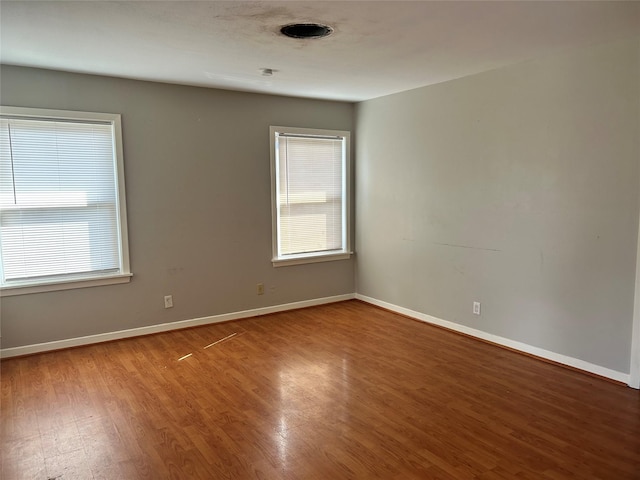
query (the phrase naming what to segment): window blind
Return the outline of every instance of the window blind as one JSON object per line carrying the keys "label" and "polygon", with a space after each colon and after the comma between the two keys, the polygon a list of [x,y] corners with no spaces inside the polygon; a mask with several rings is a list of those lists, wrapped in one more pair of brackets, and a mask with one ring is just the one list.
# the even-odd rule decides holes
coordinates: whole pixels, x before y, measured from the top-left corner
{"label": "window blind", "polygon": [[276,136],[276,144],[278,175],[277,205],[278,209],[278,255],[285,255],[344,250],[343,194],[345,196],[343,176],[344,139],[286,135]]}
{"label": "window blind", "polygon": [[1,118],[0,123],[0,234],[3,284],[8,285],[13,281],[50,277],[58,278],[69,276],[78,278],[118,272],[121,268],[120,241],[118,222],[118,204],[113,124],[109,123],[41,119]]}

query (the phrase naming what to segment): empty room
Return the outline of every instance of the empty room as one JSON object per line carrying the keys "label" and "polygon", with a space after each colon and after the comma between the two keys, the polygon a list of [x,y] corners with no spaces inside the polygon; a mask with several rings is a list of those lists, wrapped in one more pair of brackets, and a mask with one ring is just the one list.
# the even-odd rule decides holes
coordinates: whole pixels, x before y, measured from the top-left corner
{"label": "empty room", "polygon": [[640,1],[592,1],[48,1],[0,0],[0,477],[4,480],[281,479],[292,480],[375,479],[640,479]]}

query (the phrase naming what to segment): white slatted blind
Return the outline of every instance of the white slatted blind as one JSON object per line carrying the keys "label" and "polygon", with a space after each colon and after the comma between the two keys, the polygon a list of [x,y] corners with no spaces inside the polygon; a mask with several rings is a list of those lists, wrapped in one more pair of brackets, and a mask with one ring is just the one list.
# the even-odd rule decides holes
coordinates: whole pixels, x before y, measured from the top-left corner
{"label": "white slatted blind", "polygon": [[119,272],[122,268],[118,214],[118,196],[113,123],[108,123],[43,119],[1,118],[0,123],[0,232],[3,284],[10,285],[12,281],[46,278],[94,276]]}
{"label": "white slatted blind", "polygon": [[277,168],[278,246],[278,256],[296,254],[339,251],[345,250],[344,193],[344,138],[327,138],[308,136],[276,135]]}

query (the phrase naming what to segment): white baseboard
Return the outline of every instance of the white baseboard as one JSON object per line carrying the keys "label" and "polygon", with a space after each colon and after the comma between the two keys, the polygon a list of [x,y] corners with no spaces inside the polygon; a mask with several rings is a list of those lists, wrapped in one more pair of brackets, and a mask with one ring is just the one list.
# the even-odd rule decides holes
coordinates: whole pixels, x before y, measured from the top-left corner
{"label": "white baseboard", "polygon": [[618,381],[633,387],[630,383],[630,375],[610,369],[578,359],[553,352],[523,343],[448,321],[369,297],[359,294],[355,294],[356,299],[366,302],[421,321],[439,326],[516,350],[555,362]]}
{"label": "white baseboard", "polygon": [[0,358],[8,358],[98,343],[203,325],[247,318],[295,309],[349,300],[354,298],[424,322],[436,325],[526,353],[624,383],[637,388],[630,384],[630,375],[578,359],[553,352],[540,348],[441,319],[360,294],[346,294],[340,295],[229,313],[112,332],[24,346],[9,348],[0,350]]}
{"label": "white baseboard", "polygon": [[9,348],[0,350],[0,358],[7,358],[32,354],[55,350],[86,345],[156,333],[185,328],[234,320],[253,317],[273,313],[354,299],[356,294],[340,295],[296,302],[235,312],[155,325],[106,333],[18,347]]}

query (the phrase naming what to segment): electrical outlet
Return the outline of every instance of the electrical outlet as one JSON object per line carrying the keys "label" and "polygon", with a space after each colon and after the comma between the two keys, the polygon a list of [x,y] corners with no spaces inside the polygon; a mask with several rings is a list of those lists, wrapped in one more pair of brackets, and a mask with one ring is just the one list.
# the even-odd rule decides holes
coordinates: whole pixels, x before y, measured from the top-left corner
{"label": "electrical outlet", "polygon": [[473,314],[478,315],[482,314],[481,313],[481,303],[479,302],[474,301],[473,304]]}
{"label": "electrical outlet", "polygon": [[258,283],[256,287],[256,291],[257,295],[263,295],[265,291],[264,290],[264,284],[262,283]]}
{"label": "electrical outlet", "polygon": [[173,306],[173,302],[172,295],[168,295],[164,296],[164,307],[165,309],[172,308]]}

